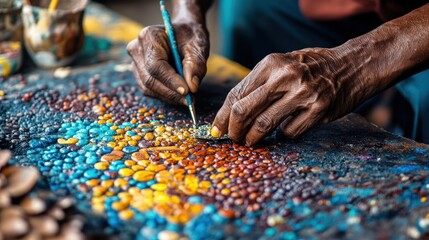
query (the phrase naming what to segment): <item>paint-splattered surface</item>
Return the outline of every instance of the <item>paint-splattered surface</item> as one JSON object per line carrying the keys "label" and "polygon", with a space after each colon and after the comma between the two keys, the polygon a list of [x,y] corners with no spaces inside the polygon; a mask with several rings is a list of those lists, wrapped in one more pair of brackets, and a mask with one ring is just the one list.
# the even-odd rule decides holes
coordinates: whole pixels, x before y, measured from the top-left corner
{"label": "paint-splattered surface", "polygon": [[[38,188],[49,188],[60,196],[69,195],[78,200],[78,208],[86,216],[88,232],[99,231],[126,239],[178,239],[180,235],[193,239],[222,239],[230,236],[236,239],[291,239],[317,237],[331,238],[385,238],[402,239],[427,237],[429,225],[429,191],[428,146],[391,135],[369,124],[356,115],[350,115],[335,123],[315,129],[299,140],[286,140],[276,133],[260,147],[250,148],[226,142],[200,141],[192,138],[191,122],[185,108],[175,108],[142,96],[136,88],[132,75],[125,66],[112,63],[74,74],[64,79],[53,78],[48,72],[13,77],[0,83],[3,96],[0,107],[0,147],[13,149],[15,165],[35,165],[42,172],[44,183]],[[214,77],[209,77],[198,96],[197,105],[200,123],[210,123],[227,91],[225,87],[213,85]]]}

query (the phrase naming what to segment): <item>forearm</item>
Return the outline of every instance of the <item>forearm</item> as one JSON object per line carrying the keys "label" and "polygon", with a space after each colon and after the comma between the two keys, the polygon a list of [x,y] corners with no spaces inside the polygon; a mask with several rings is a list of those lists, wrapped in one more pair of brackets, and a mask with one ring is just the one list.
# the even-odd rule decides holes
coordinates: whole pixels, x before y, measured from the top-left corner
{"label": "forearm", "polygon": [[363,82],[363,87],[369,84],[375,86],[370,94],[386,89],[405,77],[422,69],[422,66],[427,66],[429,59],[429,4],[427,4],[401,17],[386,23],[374,30],[357,38],[353,39],[333,50],[340,53],[350,64],[348,67],[356,69],[355,75],[359,75],[358,79]]}
{"label": "forearm", "polygon": [[205,25],[205,16],[213,1],[214,0],[173,0],[173,7],[172,22],[192,22],[201,24]]}

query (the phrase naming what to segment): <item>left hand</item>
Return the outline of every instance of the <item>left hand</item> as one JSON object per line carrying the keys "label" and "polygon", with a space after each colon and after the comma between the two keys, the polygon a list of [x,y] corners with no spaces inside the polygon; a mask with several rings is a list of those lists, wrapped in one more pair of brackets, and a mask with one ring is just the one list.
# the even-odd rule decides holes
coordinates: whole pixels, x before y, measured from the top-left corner
{"label": "left hand", "polygon": [[228,95],[224,104],[217,114],[213,124],[212,135],[220,135],[227,133],[232,140],[239,142],[243,141],[248,145],[253,145],[258,142],[280,125],[283,132],[287,137],[294,138],[302,134],[319,123],[326,123],[343,116],[351,111],[361,102],[375,92],[370,90],[371,86],[364,86],[363,81],[359,81],[356,68],[352,67],[347,63],[353,64],[352,58],[340,59],[341,53],[330,49],[312,48],[284,54],[271,54],[264,58]]}

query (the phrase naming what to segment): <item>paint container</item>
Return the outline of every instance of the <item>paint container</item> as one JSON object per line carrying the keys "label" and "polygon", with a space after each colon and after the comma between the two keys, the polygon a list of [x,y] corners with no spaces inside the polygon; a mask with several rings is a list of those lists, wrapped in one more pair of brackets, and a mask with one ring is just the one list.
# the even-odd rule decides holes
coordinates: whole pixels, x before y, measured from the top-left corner
{"label": "paint container", "polygon": [[0,77],[6,77],[11,74],[15,72],[21,67],[22,61],[22,51],[21,42],[17,41],[10,41],[6,42],[1,42],[0,45]]}
{"label": "paint container", "polygon": [[0,0],[0,77],[4,77],[8,75],[17,71],[20,67],[22,63],[22,49],[21,45],[23,32],[21,15],[22,9],[22,1],[14,0]]}
{"label": "paint container", "polygon": [[24,42],[27,50],[32,59],[39,67],[48,68],[55,68],[69,65],[77,58],[84,43],[84,37],[83,22],[84,10],[89,0],[60,0],[56,9],[52,11],[48,11],[50,0],[31,0],[31,3],[24,3],[23,12],[24,34]]}

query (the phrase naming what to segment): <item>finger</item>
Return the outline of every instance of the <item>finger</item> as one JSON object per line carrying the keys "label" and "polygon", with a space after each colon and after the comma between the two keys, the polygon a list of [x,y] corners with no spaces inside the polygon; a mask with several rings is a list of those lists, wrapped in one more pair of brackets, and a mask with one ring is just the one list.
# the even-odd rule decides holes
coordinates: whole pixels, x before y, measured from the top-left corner
{"label": "finger", "polygon": [[256,118],[246,135],[245,139],[246,145],[251,146],[259,142],[269,134],[283,121],[284,121],[293,114],[300,110],[299,104],[297,99],[292,95],[286,95],[285,97],[277,101],[260,114]]}
{"label": "finger", "polygon": [[286,93],[282,92],[277,92],[270,94],[270,90],[274,87],[267,84],[265,84],[254,91],[244,98],[236,102],[232,107],[232,108],[229,120],[228,133],[230,138],[235,141],[241,141],[245,136],[249,128],[256,118],[269,107],[273,103],[282,97]]}
{"label": "finger", "polygon": [[185,97],[175,92],[161,84],[160,82],[155,79],[151,78],[144,69],[140,71],[134,62],[132,65],[134,74],[138,84],[141,89],[145,95],[151,97],[159,99],[167,103],[172,104],[177,104],[179,103],[183,105],[187,105],[187,101],[186,101]]}
{"label": "finger", "polygon": [[280,127],[285,136],[289,138],[295,138],[301,135],[308,130],[314,126],[319,123],[322,118],[322,115],[320,111],[316,111],[311,109],[302,112],[292,119],[290,121],[286,121],[282,123]]}
{"label": "finger", "polygon": [[169,62],[170,50],[167,36],[164,31],[164,28],[158,27],[148,27],[147,30],[143,30],[139,37],[139,44],[141,48],[141,53],[136,56],[133,56],[139,68],[145,68],[149,75],[163,83],[167,87],[172,90],[177,92],[182,95],[185,95],[190,91],[185,81],[176,71],[173,66],[171,66]]}
{"label": "finger", "polygon": [[190,91],[194,93],[197,92],[200,82],[204,77],[206,73],[207,69],[207,63],[206,59],[208,58],[208,53],[206,53],[205,46],[197,46],[194,44],[185,47],[184,51],[183,68],[184,76],[187,84],[189,87]]}
{"label": "finger", "polygon": [[212,133],[217,133],[212,135],[216,138],[216,135],[220,136],[228,132],[228,128],[231,111],[234,104],[241,99],[245,97],[256,89],[260,86],[266,81],[262,77],[258,78],[260,71],[260,67],[259,69],[260,64],[258,64],[252,72],[251,72],[236,86],[230,91],[223,105],[216,115],[213,125]]}

